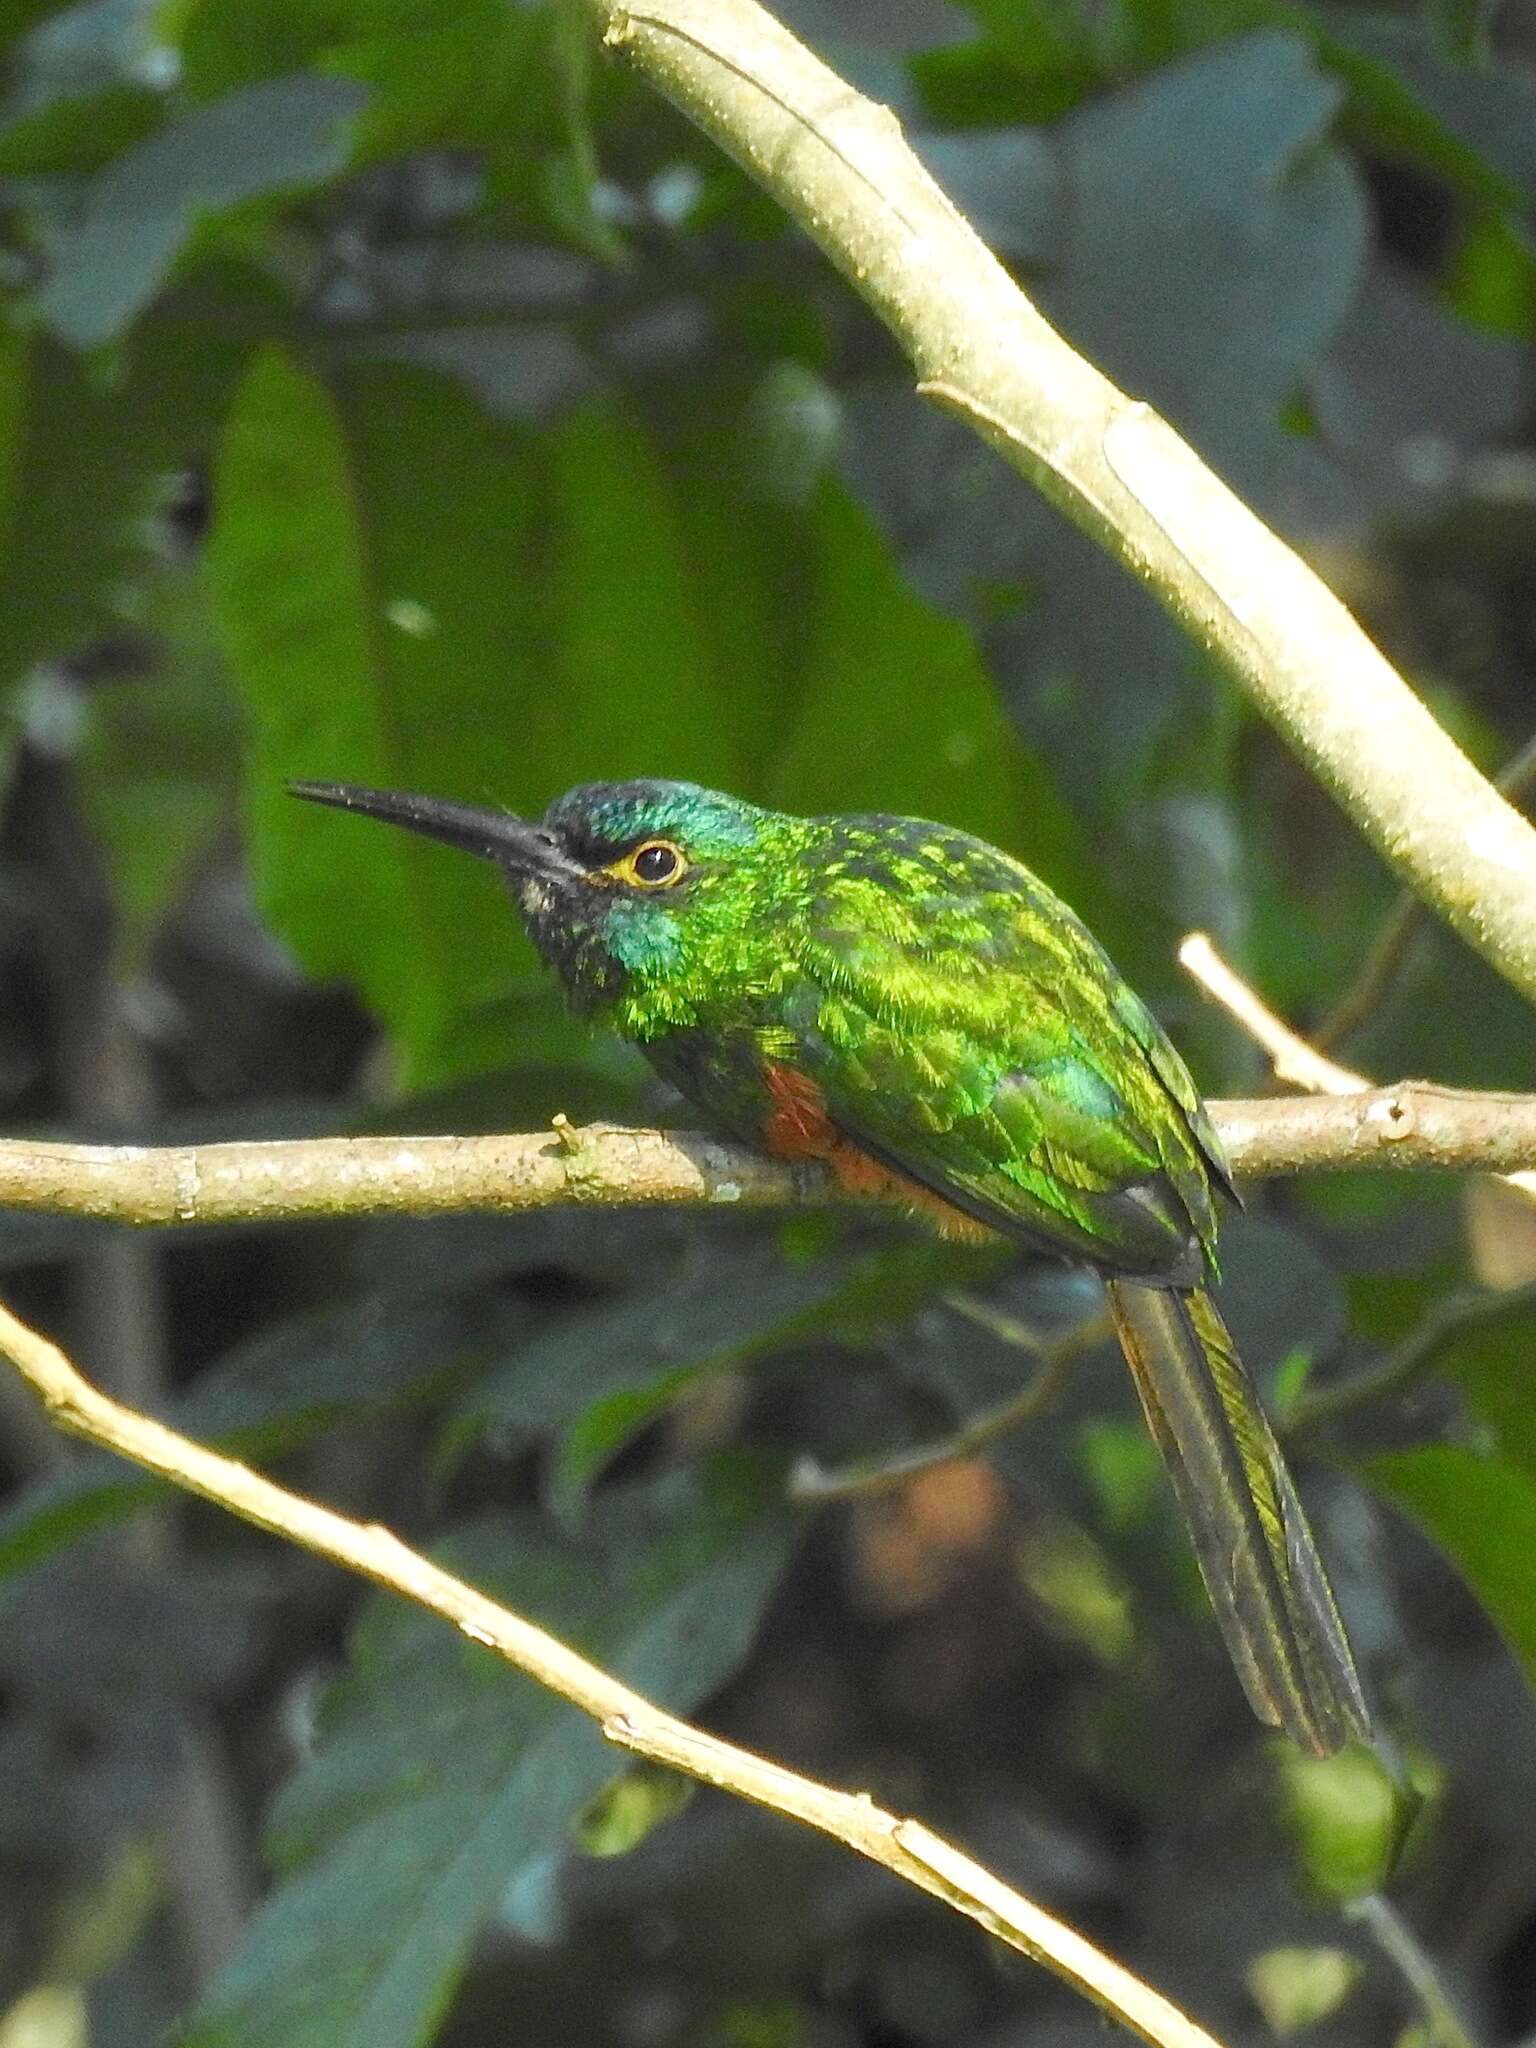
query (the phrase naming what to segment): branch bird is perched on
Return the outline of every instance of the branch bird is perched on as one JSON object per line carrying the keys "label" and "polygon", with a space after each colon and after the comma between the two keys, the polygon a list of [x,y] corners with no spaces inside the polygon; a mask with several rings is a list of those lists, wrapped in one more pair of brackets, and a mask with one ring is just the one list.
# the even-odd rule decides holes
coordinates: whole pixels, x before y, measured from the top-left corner
{"label": "branch bird is perched on", "polygon": [[1215,1276],[1216,1189],[1232,1193],[1218,1141],[1182,1058],[1073,912],[1021,864],[977,838],[943,826],[875,813],[796,818],[679,781],[582,785],[558,799],[540,824],[433,798],[314,783],[294,784],[296,795],[394,822],[501,864],[534,942],[579,1009],[603,1016],[718,1127],[781,1156],[822,1159],[845,1189],[896,1193],[950,1235],[995,1232],[1098,1269],[1147,1420],[1170,1472],[1222,1633],[1255,1713],[1317,1755],[1369,1734],[1368,1713],[1319,1555],[1267,1419],[1204,1283]]}

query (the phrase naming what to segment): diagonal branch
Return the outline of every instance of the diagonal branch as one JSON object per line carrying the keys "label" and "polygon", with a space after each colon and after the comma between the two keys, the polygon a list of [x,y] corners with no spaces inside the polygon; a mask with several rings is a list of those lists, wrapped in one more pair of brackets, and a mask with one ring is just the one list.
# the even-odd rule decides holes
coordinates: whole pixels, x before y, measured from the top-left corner
{"label": "diagonal branch", "polygon": [[656,87],[746,169],[819,244],[908,352],[922,392],[967,421],[1087,533],[1141,578],[1192,637],[1221,661],[1403,879],[1518,988],[1536,999],[1536,833],[1469,762],[1318,577],[1227,488],[1155,412],[1119,391],[1047,324],[912,153],[891,110],[861,98],[752,0],[586,0],[605,45]]}
{"label": "diagonal branch", "polygon": [[57,1348],[0,1306],[0,1347],[60,1427],[136,1462],[166,1480],[426,1608],[598,1721],[610,1742],[816,1828],[976,1921],[1000,1940],[1048,1968],[1156,2048],[1219,2048],[1211,2036],[1140,1979],[920,1823],[879,1809],[870,1799],[819,1784],[676,1719],[550,1635],[441,1570],[380,1526],[357,1524],[113,1401],[87,1383]]}

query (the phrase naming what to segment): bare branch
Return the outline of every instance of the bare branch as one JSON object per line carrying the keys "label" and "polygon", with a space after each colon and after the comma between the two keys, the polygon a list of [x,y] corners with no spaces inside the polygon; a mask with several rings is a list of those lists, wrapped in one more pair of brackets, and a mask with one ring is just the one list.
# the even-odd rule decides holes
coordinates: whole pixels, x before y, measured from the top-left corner
{"label": "bare branch", "polygon": [[[478,1210],[512,1213],[553,1207],[714,1206],[771,1207],[842,1204],[850,1200],[813,1164],[789,1164],[705,1134],[597,1125],[577,1128],[561,1117],[548,1132],[513,1135],[358,1137],[164,1147],[76,1145],[29,1139],[0,1139],[0,1206],[137,1225],[242,1224],[381,1215],[429,1216]],[[1235,1172],[1245,1178],[1358,1168],[1477,1171],[1536,1167],[1536,1096],[1459,1091],[1412,1080],[1373,1089],[1362,1080],[1356,1095],[1218,1101],[1208,1105]]]}
{"label": "bare branch", "polygon": [[1213,2038],[1145,1983],[920,1823],[882,1810],[869,1799],[819,1784],[679,1721],[561,1642],[432,1564],[379,1525],[359,1525],[113,1401],[88,1384],[56,1347],[0,1306],[0,1351],[9,1358],[60,1427],[110,1450],[249,1521],[423,1606],[598,1721],[610,1742],[816,1828],[975,1920],[999,1939],[1052,1971],[1156,2048],[1219,2048]]}

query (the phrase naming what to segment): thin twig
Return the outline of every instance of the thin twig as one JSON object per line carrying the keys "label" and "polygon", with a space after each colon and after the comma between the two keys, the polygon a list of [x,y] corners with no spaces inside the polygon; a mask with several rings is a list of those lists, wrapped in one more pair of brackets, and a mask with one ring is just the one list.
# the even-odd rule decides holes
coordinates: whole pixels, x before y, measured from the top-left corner
{"label": "thin twig", "polygon": [[[1033,1350],[1039,1362],[1029,1382],[1020,1392],[978,1413],[945,1436],[888,1456],[854,1461],[835,1468],[825,1468],[809,1457],[798,1460],[790,1476],[789,1495],[796,1502],[812,1504],[866,1497],[896,1489],[915,1476],[940,1465],[973,1455],[995,1438],[1031,1422],[1049,1407],[1073,1364],[1087,1352],[1114,1336],[1112,1321],[1107,1314],[1092,1317],[1050,1339],[1037,1338],[1025,1347]],[[961,1310],[966,1313],[983,1305],[966,1303]]]}
{"label": "thin twig", "polygon": [[[1384,1095],[1366,1077],[1323,1056],[1274,1014],[1250,986],[1222,958],[1206,934],[1190,933],[1180,945],[1178,956],[1182,965],[1249,1033],[1270,1057],[1277,1077],[1329,1097],[1371,1097],[1373,1104]],[[1392,1126],[1391,1141],[1398,1145],[1413,1141],[1418,1110],[1426,1092],[1420,1084],[1405,1084],[1387,1092],[1384,1112]],[[1481,1162],[1468,1162],[1488,1170],[1511,1168],[1497,1175],[1527,1197],[1536,1196],[1536,1172],[1491,1150]],[[1501,1105],[1493,1114],[1501,1119],[1518,1098],[1465,1094],[1460,1099]],[[1233,1154],[1233,1162],[1239,1172],[1249,1171]]]}
{"label": "thin twig", "polygon": [[1285,1434],[1292,1436],[1332,1424],[1362,1408],[1402,1395],[1427,1379],[1454,1340],[1476,1328],[1536,1309],[1536,1281],[1516,1288],[1447,1296],[1435,1304],[1412,1332],[1369,1368],[1328,1386],[1304,1389],[1292,1405],[1286,1420]]}
{"label": "thin twig", "polygon": [[[1298,1434],[1336,1421],[1362,1407],[1406,1391],[1428,1375],[1445,1347],[1462,1331],[1536,1303],[1536,1282],[1528,1287],[1451,1297],[1432,1310],[1413,1333],[1376,1365],[1333,1386],[1303,1391],[1287,1421],[1287,1434]],[[1277,1076],[1322,1090],[1331,1109],[1342,1096],[1352,1105],[1381,1097],[1366,1078],[1323,1057],[1280,1020],[1217,952],[1205,934],[1190,934],[1179,948],[1179,960],[1207,992],[1239,1022],[1271,1057]],[[1536,1197],[1536,1172],[1519,1171],[1496,1176],[1528,1199]],[[1410,1091],[1396,1091],[1397,1102],[1410,1104]],[[1411,1111],[1398,1121],[1412,1121]]]}
{"label": "thin twig", "polygon": [[1217,1003],[1226,1009],[1268,1055],[1277,1078],[1313,1093],[1340,1096],[1367,1091],[1373,1085],[1363,1076],[1325,1058],[1281,1020],[1223,959],[1206,933],[1194,932],[1185,937],[1178,950],[1179,961]]}
{"label": "thin twig", "polygon": [[817,1828],[976,1921],[1007,1944],[1045,1966],[1157,2048],[1218,2048],[1211,2037],[1149,1986],[916,1821],[887,1813],[867,1798],[821,1785],[675,1719],[555,1638],[430,1563],[381,1526],[357,1524],[111,1400],[86,1382],[57,1347],[0,1307],[0,1352],[9,1357],[60,1427],[119,1454],[172,1483],[429,1609],[598,1721],[610,1742]]}
{"label": "thin twig", "polygon": [[[1311,1032],[1312,1045],[1326,1054],[1360,1030],[1378,1010],[1401,970],[1413,941],[1428,915],[1424,903],[1412,890],[1401,890],[1367,952],[1355,978]],[[1502,768],[1493,784],[1511,803],[1524,797],[1536,781],[1536,736],[1532,737]]]}
{"label": "thin twig", "polygon": [[1435,1965],[1409,1924],[1383,1894],[1371,1893],[1347,1903],[1346,1913],[1365,1926],[1412,1991],[1424,2017],[1430,2048],[1479,2048],[1479,2043],[1460,2014]]}

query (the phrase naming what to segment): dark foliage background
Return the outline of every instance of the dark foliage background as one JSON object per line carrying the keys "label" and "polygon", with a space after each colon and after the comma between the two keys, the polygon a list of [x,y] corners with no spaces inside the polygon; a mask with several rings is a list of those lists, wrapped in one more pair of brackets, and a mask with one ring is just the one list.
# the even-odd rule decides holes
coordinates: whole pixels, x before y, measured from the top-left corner
{"label": "dark foliage background", "polygon": [[[563,1021],[489,876],[449,853],[289,804],[283,776],[339,777],[538,807],[572,780],[637,772],[689,775],[789,806],[917,808],[1017,848],[1077,902],[1178,1033],[1212,1093],[1262,1086],[1261,1065],[1175,973],[1177,936],[1205,925],[1296,1020],[1316,1021],[1351,979],[1395,891],[1346,822],[1146,598],[958,428],[922,408],[886,337],[755,188],[643,88],[598,61],[579,6],[486,0],[11,0],[0,29],[0,673],[6,707],[0,883],[0,1099],[8,1128],[104,1139],[490,1127],[669,1114],[630,1058]],[[1247,1719],[1114,1358],[1095,1351],[1039,1423],[897,1490],[813,1512],[787,1498],[793,1461],[874,1458],[928,1439],[1020,1386],[1036,1339],[1092,1312],[1091,1289],[1062,1271],[943,1252],[891,1224],[631,1214],[128,1237],[45,1218],[0,1223],[4,1287],[108,1386],[442,1552],[484,1585],[734,1738],[920,1813],[1132,1961],[1232,2042],[1451,2040],[1347,1908],[1382,1876],[1389,1794],[1374,1761],[1301,1764]],[[1096,2017],[934,1906],[788,1825],[617,1767],[589,1728],[443,1630],[54,1438],[16,1390],[0,1390],[0,2043],[48,2048],[399,2048],[424,2039],[652,2048],[928,2048],[1098,2041]],[[800,0],[787,14],[860,87],[897,107],[926,158],[1068,334],[1175,421],[1323,569],[1490,771],[1531,736],[1536,15],[1445,0],[1398,12],[1264,0]],[[1431,1377],[1295,1445],[1384,1724],[1427,1801],[1391,1894],[1480,2041],[1536,2030],[1536,1406],[1533,1212],[1505,1188],[1362,1180],[1264,1189],[1228,1233],[1232,1320],[1281,1408],[1439,1333]],[[1428,928],[1348,1056],[1376,1073],[1529,1088],[1530,1020],[1512,993]]]}

